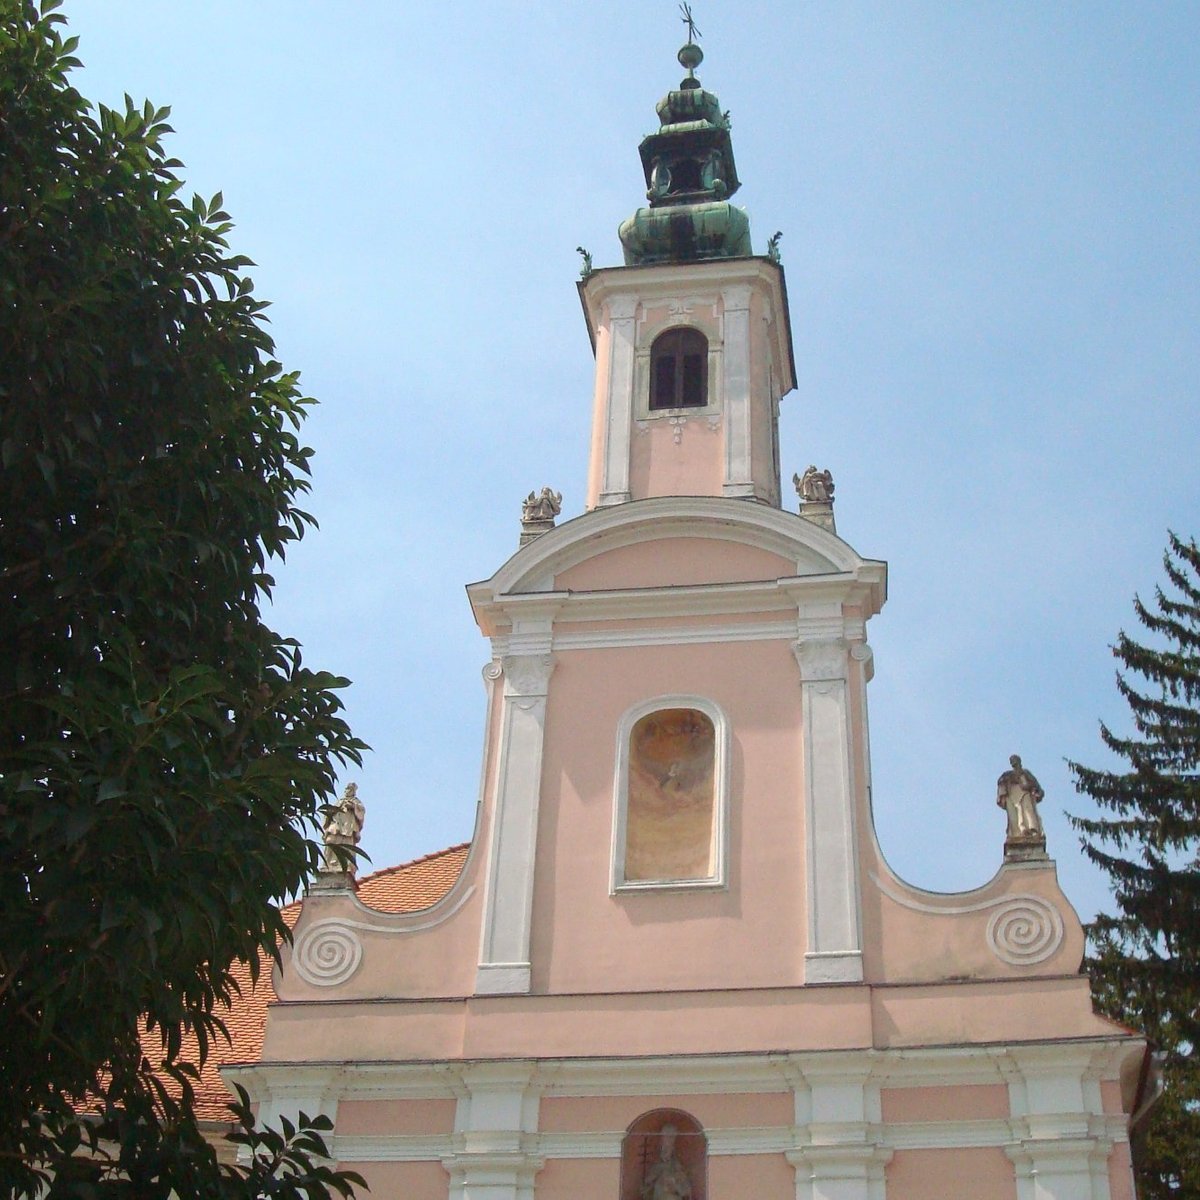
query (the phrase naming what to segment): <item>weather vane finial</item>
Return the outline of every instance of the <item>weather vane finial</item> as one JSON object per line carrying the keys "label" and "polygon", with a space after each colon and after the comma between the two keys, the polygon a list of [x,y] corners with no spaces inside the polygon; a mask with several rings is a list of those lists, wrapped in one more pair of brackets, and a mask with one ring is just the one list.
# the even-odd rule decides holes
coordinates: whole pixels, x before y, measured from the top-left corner
{"label": "weather vane finial", "polygon": [[696,38],[703,36],[695,23],[689,3],[685,0],[680,5],[681,20],[688,26],[688,39],[689,43],[695,43]]}

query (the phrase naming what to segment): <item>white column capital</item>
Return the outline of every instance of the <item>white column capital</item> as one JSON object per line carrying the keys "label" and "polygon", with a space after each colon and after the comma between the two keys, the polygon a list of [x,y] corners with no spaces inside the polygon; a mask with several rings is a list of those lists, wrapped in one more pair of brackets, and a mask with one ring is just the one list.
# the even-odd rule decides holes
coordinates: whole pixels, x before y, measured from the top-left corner
{"label": "white column capital", "polygon": [[635,317],[639,301],[637,296],[632,294],[621,294],[612,296],[607,301],[607,307],[610,320],[614,321],[621,320],[631,320]]}
{"label": "white column capital", "polygon": [[544,698],[548,692],[548,683],[555,665],[554,655],[548,653],[505,655],[501,661],[504,678],[504,696],[509,699],[527,698],[531,699]]}
{"label": "white column capital", "polygon": [[731,311],[749,310],[752,292],[752,288],[748,285],[732,285],[722,289],[721,293],[724,309],[727,313]]}
{"label": "white column capital", "polygon": [[793,646],[793,652],[800,670],[803,684],[847,679],[847,663],[848,643],[842,638],[827,638],[827,639],[797,641]]}

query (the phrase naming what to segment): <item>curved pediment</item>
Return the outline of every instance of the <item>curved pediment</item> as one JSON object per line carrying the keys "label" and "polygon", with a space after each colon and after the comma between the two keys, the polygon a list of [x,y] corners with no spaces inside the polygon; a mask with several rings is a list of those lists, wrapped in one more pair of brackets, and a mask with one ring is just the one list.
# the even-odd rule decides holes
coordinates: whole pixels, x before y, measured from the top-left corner
{"label": "curved pediment", "polygon": [[569,590],[699,584],[804,576],[857,574],[870,563],[834,534],[798,515],[748,501],[706,497],[664,497],[631,502],[595,510],[562,524],[518,551],[485,585],[493,596]]}

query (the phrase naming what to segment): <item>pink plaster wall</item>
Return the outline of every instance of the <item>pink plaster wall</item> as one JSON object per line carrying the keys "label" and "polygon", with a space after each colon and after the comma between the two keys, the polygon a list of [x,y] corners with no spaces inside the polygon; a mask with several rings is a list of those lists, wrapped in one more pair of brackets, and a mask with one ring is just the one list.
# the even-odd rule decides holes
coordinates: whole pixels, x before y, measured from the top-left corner
{"label": "pink plaster wall", "polygon": [[884,1122],[916,1122],[995,1119],[1009,1117],[1009,1096],[1007,1086],[1001,1084],[895,1088],[881,1088],[881,1107]]}
{"label": "pink plaster wall", "polygon": [[795,1171],[782,1154],[744,1155],[710,1155],[708,1159],[708,1196],[714,1200],[794,1200],[796,1194]]}
{"label": "pink plaster wall", "polygon": [[353,1162],[339,1165],[359,1172],[366,1180],[370,1189],[364,1196],[374,1200],[395,1197],[405,1200],[446,1200],[449,1194],[449,1174],[439,1162],[389,1162],[369,1163]]}
{"label": "pink plaster wall", "polygon": [[716,496],[721,495],[724,469],[723,441],[719,433],[710,429],[703,414],[687,417],[685,413],[678,443],[675,439],[676,427],[671,425],[667,417],[657,415],[646,421],[644,430],[635,427],[630,448],[630,497],[635,500],[659,496],[705,495]]}
{"label": "pink plaster wall", "polygon": [[886,1169],[886,1190],[888,1200],[971,1200],[1016,1200],[1017,1193],[1014,1168],[1002,1149],[996,1147],[974,1148],[897,1150]]}
{"label": "pink plaster wall", "polygon": [[608,589],[689,585],[775,579],[794,575],[796,568],[795,562],[764,550],[731,541],[706,537],[672,536],[601,551],[557,574],[555,584],[556,589],[582,591]]}
{"label": "pink plaster wall", "polygon": [[932,1045],[1013,1041],[1050,1040],[1068,1037],[1102,1036],[1112,1032],[1092,1010],[1089,985],[1085,976],[1030,979],[1018,990],[1004,981],[984,982],[969,985],[965,982],[906,987],[880,987],[872,990],[874,1034],[876,1046]]}
{"label": "pink plaster wall", "polygon": [[420,1135],[452,1134],[454,1128],[456,1101],[452,1099],[393,1099],[389,1100],[342,1100],[337,1107],[336,1134],[342,1136],[415,1134]]}
{"label": "pink plaster wall", "polygon": [[860,987],[825,987],[817,989],[774,989],[549,996],[481,996],[452,1001],[391,1001],[276,1005],[271,1008],[262,1058],[266,1062],[291,1061],[490,1059],[761,1052],[787,1047],[795,1050],[869,1047],[872,1037],[870,991]]}
{"label": "pink plaster wall", "polygon": [[[585,992],[687,987],[764,986],[800,982],[805,926],[803,881],[796,866],[804,859],[797,744],[800,694],[794,660],[787,642],[619,648],[558,653],[547,710],[532,935],[534,991]],[[726,712],[731,732],[727,890],[664,890],[610,895],[617,727],[622,714],[633,705],[669,691],[710,698]]]}
{"label": "pink plaster wall", "polygon": [[598,1130],[624,1131],[642,1114],[661,1108],[681,1109],[694,1117],[705,1130],[768,1126],[789,1127],[793,1120],[793,1099],[790,1092],[716,1095],[608,1096],[569,1097],[565,1096],[543,1096],[540,1102],[539,1129],[548,1132],[578,1132]]}
{"label": "pink plaster wall", "polygon": [[1110,1182],[1110,1200],[1136,1200],[1136,1190],[1134,1186],[1129,1142],[1118,1142],[1110,1153],[1108,1161],[1108,1170]]}
{"label": "pink plaster wall", "polygon": [[535,1178],[534,1189],[537,1200],[580,1200],[595,1197],[599,1200],[617,1200],[620,1184],[620,1159],[548,1159],[545,1165]]}
{"label": "pink plaster wall", "polygon": [[1105,1080],[1100,1085],[1104,1113],[1121,1114],[1125,1111],[1122,1093],[1122,1086],[1119,1080]]}

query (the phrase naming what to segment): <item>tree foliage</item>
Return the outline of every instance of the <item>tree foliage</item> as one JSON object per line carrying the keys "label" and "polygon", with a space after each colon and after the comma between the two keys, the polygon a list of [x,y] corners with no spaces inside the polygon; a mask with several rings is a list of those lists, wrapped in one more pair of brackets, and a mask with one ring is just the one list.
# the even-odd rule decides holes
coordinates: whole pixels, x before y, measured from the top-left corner
{"label": "tree foliage", "polygon": [[[314,521],[296,503],[306,493],[310,451],[296,437],[309,400],[277,362],[243,257],[230,253],[221,198],[183,200],[177,162],[164,152],[167,108],[91,106],[68,81],[77,63],[54,1],[0,0],[0,683],[0,1175],[14,1186],[27,1186],[38,1163],[66,1172],[62,1158],[78,1135],[126,1147],[125,1156],[156,1153],[161,1180],[190,1171],[221,1195],[215,1165],[198,1144],[180,1038],[191,1031],[205,1056],[222,1031],[219,1012],[233,997],[232,963],[258,964],[288,934],[277,909],[316,866],[315,820],[334,792],[336,767],[362,750],[340,715],[339,678],[303,666],[299,645],[272,632],[259,609],[273,584],[268,568]],[[161,1041],[161,1054],[143,1054],[144,1021]],[[180,1195],[210,1194],[190,1184]]]}
{"label": "tree foliage", "polygon": [[1112,651],[1123,667],[1116,684],[1130,711],[1133,733],[1122,737],[1103,724],[1100,733],[1105,746],[1123,762],[1119,770],[1094,769],[1071,763],[1078,789],[1097,802],[1100,816],[1074,819],[1089,857],[1109,875],[1117,912],[1098,916],[1090,928],[1089,969],[1098,1003],[1110,1015],[1143,1031],[1164,1057],[1165,1095],[1135,1145],[1135,1163],[1143,1198],[1200,1195],[1200,992],[1200,548],[1173,535],[1163,561],[1169,589],[1157,588],[1152,606],[1135,599],[1135,615],[1150,636],[1148,645],[1121,633]]}

